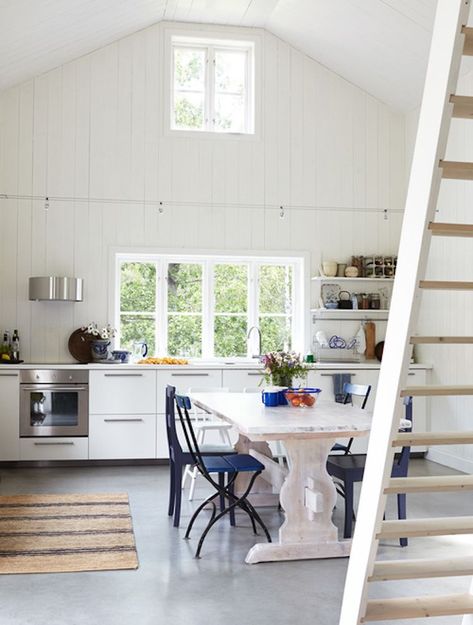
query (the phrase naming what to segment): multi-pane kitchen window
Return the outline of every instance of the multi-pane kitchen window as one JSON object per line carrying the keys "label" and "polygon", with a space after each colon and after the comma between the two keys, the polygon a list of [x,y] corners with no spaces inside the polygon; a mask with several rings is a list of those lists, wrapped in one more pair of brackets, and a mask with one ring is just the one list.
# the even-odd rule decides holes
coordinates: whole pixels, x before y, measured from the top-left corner
{"label": "multi-pane kitchen window", "polygon": [[176,130],[188,130],[224,133],[253,134],[254,129],[254,46],[252,42],[225,41],[174,36],[172,40],[171,103],[171,129]]}
{"label": "multi-pane kitchen window", "polygon": [[117,259],[117,324],[119,331],[118,341],[121,347],[131,349],[134,343],[144,341],[148,344],[150,354],[178,356],[193,358],[246,358],[252,356],[258,348],[255,332],[248,342],[248,331],[253,325],[260,328],[262,336],[262,351],[288,350],[294,347],[296,330],[295,318],[302,319],[295,303],[301,299],[301,260],[213,257],[185,257],[181,258],[152,255],[119,255]]}

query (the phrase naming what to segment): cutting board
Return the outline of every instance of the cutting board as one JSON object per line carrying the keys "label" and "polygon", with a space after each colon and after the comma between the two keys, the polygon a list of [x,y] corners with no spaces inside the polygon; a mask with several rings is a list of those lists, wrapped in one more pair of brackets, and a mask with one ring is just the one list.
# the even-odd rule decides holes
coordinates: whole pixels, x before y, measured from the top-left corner
{"label": "cutting board", "polygon": [[370,321],[366,322],[364,327],[366,339],[366,348],[365,355],[366,359],[375,359],[376,333],[376,327],[374,322]]}

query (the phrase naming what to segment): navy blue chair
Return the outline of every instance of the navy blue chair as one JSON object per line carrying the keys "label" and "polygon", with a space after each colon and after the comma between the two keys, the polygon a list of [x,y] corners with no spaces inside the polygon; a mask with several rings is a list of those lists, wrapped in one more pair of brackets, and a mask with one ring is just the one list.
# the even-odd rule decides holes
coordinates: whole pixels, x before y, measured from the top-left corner
{"label": "navy blue chair", "polygon": [[[353,403],[353,396],[362,398],[360,406],[362,410],[365,408],[371,391],[371,385],[364,385],[348,383],[344,383],[343,388],[344,398],[342,403],[344,404]],[[335,443],[331,450],[332,451],[342,452],[349,455],[354,438],[351,438],[346,445],[339,443]]]}
{"label": "navy blue chair", "polygon": [[[366,460],[366,454],[346,454],[344,455],[330,455],[327,464],[327,472],[336,480],[338,493],[345,499],[344,538],[351,538],[354,515],[354,484],[363,480]],[[391,477],[407,477],[410,455],[410,446],[405,446],[395,457]],[[398,519],[406,519],[406,493],[397,493]],[[411,422],[411,426],[402,431],[412,431],[412,397],[404,398],[405,418]],[[400,538],[400,545],[404,547],[408,544],[407,538]]]}
{"label": "navy blue chair", "polygon": [[[198,444],[189,413],[191,406],[190,399],[185,396],[175,395],[177,410],[188,448],[191,454],[193,463],[201,474],[209,483],[213,487],[214,491],[196,510],[191,518],[184,538],[189,538],[194,523],[200,513],[210,504],[212,508],[211,516],[199,540],[195,556],[199,558],[204,541],[210,530],[225,514],[229,513],[234,522],[234,512],[237,507],[244,511],[250,519],[254,533],[257,534],[256,523],[262,528],[268,541],[271,542],[271,537],[265,525],[256,510],[247,498],[257,477],[261,474],[265,467],[262,463],[249,454],[242,454],[211,456],[203,454]],[[237,496],[234,491],[234,486],[237,476],[243,472],[252,474],[244,493]],[[215,499],[221,502],[220,511],[218,514]],[[219,477],[217,482],[211,475],[216,473]],[[226,501],[228,505],[222,505],[222,501]]]}
{"label": "navy blue chair", "polygon": [[[166,395],[165,408],[170,470],[170,482],[169,495],[168,516],[174,516],[173,523],[174,527],[179,527],[181,508],[183,472],[186,466],[194,463],[193,457],[188,448],[183,448],[176,429],[175,400],[175,387],[168,385],[166,389]],[[225,455],[237,454],[233,447],[224,445],[204,445],[202,448],[206,455]],[[226,476],[222,475],[220,477],[222,482]],[[223,505],[223,498],[220,503]]]}

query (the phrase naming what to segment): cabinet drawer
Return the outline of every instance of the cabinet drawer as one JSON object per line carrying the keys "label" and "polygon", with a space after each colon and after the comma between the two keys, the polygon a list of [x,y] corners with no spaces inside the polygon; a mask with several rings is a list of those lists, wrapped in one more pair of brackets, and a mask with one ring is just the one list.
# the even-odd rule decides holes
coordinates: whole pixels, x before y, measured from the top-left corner
{"label": "cabinet drawer", "polygon": [[204,387],[202,388],[212,387],[217,388],[222,386],[222,374],[221,370],[209,369],[198,370],[176,371],[176,370],[157,372],[157,393],[158,411],[164,411],[165,405],[165,389],[168,384],[176,387],[178,393],[186,394],[191,387]]}
{"label": "cabinet drawer", "polygon": [[126,370],[119,371],[114,369],[90,372],[89,390],[90,394],[89,403],[91,414],[152,414],[156,412],[156,371]]}
{"label": "cabinet drawer", "polygon": [[156,415],[98,415],[90,415],[89,422],[89,459],[147,459],[156,457]]}
{"label": "cabinet drawer", "polygon": [[223,370],[223,379],[222,386],[229,388],[231,392],[241,392],[246,388],[260,388],[261,390],[260,384],[264,379],[261,371],[256,369],[251,369],[247,370]]}
{"label": "cabinet drawer", "polygon": [[20,439],[20,460],[88,460],[88,437],[69,438],[63,437],[55,438],[28,438]]}

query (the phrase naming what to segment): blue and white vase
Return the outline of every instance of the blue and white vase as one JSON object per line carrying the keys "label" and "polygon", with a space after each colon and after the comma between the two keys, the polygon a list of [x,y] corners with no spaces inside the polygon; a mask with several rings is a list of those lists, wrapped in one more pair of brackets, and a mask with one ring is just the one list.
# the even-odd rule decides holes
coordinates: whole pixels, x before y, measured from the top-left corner
{"label": "blue and white vase", "polygon": [[110,351],[109,349],[112,342],[108,339],[93,339],[90,343],[92,358],[94,362],[101,362],[106,361],[110,359]]}

